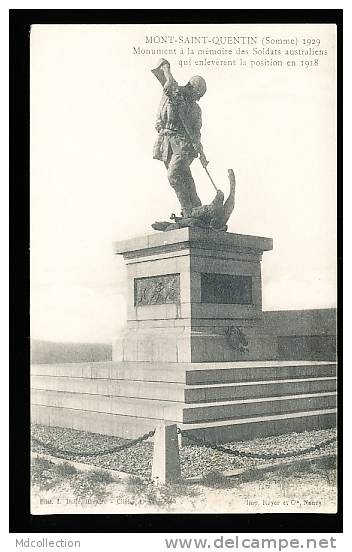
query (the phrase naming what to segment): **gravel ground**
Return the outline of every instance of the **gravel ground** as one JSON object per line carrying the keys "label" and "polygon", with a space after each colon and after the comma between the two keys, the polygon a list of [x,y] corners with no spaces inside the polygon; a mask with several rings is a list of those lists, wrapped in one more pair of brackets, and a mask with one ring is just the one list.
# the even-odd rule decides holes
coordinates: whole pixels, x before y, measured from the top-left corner
{"label": "gravel ground", "polygon": [[[247,459],[234,457],[205,447],[188,445],[180,449],[180,458],[182,475],[184,478],[204,476],[210,472],[217,471],[221,472],[241,468],[254,468],[260,465],[270,465],[270,461]],[[83,451],[92,452],[111,448],[129,442],[126,439],[65,428],[32,425],[32,436],[55,447],[69,451]],[[61,458],[92,464],[96,466],[138,475],[144,478],[149,478],[151,474],[153,447],[152,442],[145,441],[130,448],[119,452],[101,455],[96,457],[85,457],[84,455],[60,454]],[[250,441],[240,441],[226,444],[226,448],[239,449],[245,451],[258,452],[267,454],[304,449],[336,436],[336,429],[324,430],[285,434],[278,436],[254,439]],[[333,443],[324,448],[309,454],[301,455],[299,459],[317,457],[327,453],[334,453],[336,449],[335,444]],[[33,442],[32,451],[40,453],[48,453],[47,449]]]}

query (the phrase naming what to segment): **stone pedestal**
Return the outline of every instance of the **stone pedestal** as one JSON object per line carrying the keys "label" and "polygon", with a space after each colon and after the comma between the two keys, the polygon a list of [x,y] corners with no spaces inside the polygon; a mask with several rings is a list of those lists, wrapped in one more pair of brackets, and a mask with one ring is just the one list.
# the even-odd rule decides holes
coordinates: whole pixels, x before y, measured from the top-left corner
{"label": "stone pedestal", "polygon": [[123,255],[127,267],[128,285],[127,325],[125,331],[115,339],[113,349],[113,361],[177,362],[208,362],[267,359],[276,359],[276,341],[262,332],[262,300],[261,261],[263,252],[272,250],[272,239],[260,237],[218,232],[196,228],[185,228],[163,233],[158,233],[114,244],[114,253]]}

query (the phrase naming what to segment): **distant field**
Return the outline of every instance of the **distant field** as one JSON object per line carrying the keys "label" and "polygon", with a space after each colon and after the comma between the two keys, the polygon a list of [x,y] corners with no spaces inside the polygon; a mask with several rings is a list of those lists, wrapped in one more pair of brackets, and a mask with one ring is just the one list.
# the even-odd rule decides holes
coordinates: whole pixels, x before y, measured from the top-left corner
{"label": "distant field", "polygon": [[107,361],[112,360],[112,348],[110,344],[90,343],[72,343],[52,342],[36,340],[31,340],[31,362],[34,364],[46,364],[84,362]]}

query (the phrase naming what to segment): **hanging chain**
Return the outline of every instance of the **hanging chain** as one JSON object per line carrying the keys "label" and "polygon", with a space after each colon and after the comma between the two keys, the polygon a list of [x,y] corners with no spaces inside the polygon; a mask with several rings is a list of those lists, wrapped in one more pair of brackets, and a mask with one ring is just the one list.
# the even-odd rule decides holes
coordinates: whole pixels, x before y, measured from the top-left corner
{"label": "hanging chain", "polygon": [[122,445],[119,445],[111,448],[93,452],[91,451],[76,451],[68,450],[61,448],[55,446],[49,443],[46,443],[37,438],[33,437],[31,439],[33,443],[36,443],[45,448],[50,452],[55,453],[65,454],[75,456],[81,456],[90,457],[99,456],[107,454],[119,452],[125,450],[138,444],[154,436],[156,430],[154,429],[143,435],[137,438]]}
{"label": "hanging chain", "polygon": [[272,454],[263,453],[249,452],[238,449],[233,449],[204,440],[193,436],[178,428],[177,432],[190,441],[202,446],[237,457],[241,457],[266,460],[270,460],[282,458],[286,458],[298,456],[313,452],[322,448],[336,441],[335,437],[326,440],[307,448],[294,451],[278,453],[270,453]]}

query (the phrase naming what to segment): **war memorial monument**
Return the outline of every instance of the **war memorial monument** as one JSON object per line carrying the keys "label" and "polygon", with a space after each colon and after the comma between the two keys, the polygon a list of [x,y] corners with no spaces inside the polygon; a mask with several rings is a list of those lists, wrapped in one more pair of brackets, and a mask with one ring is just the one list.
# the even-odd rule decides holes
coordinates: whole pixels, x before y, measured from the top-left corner
{"label": "war memorial monument", "polygon": [[[192,77],[184,87],[174,80],[168,60],[162,59],[152,71],[162,86],[162,96],[157,117],[154,159],[165,166],[165,176],[175,192],[179,205],[179,212],[166,216],[167,220],[151,222],[152,228],[147,235],[114,243],[114,254],[123,256],[127,270],[128,287],[126,327],[113,341],[113,361],[72,364],[34,366],[32,373],[32,422],[131,438],[135,438],[161,424],[176,424],[182,430],[183,440],[192,435],[214,442],[223,442],[304,430],[333,427],[336,422],[336,363],[334,358],[306,357],[302,348],[302,359],[288,351],[286,359],[276,330],[263,323],[261,265],[263,255],[273,249],[272,238],[229,233],[227,224],[235,209],[235,172],[228,168],[229,192],[227,198],[212,179],[201,141],[202,112],[198,102],[206,92],[206,83],[201,76]],[[201,205],[190,166],[198,157],[214,190],[214,200],[208,205]],[[307,334],[302,317],[300,331]],[[156,171],[163,168],[153,160]]]}

